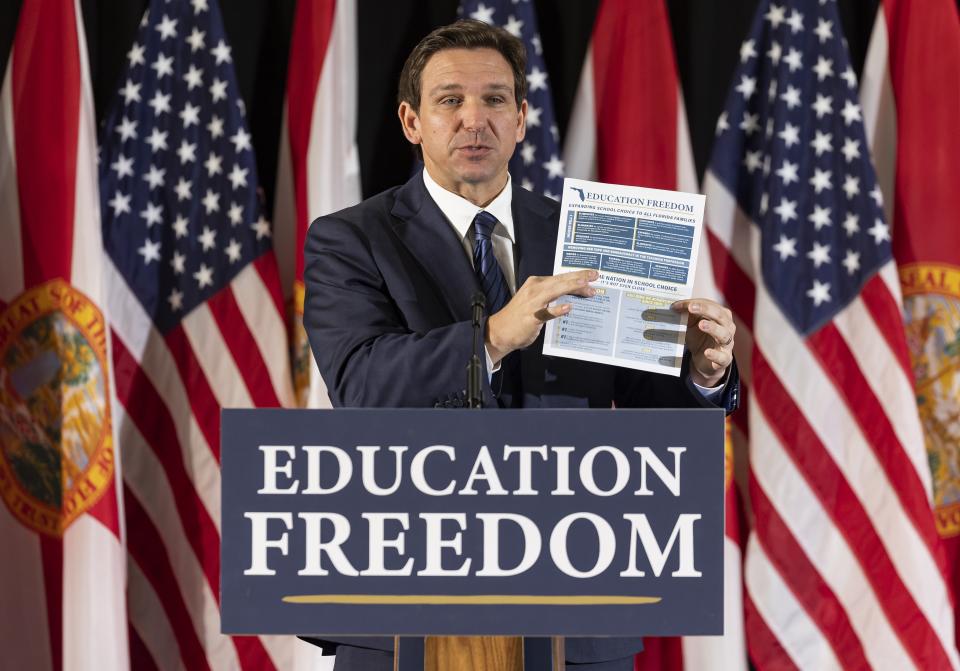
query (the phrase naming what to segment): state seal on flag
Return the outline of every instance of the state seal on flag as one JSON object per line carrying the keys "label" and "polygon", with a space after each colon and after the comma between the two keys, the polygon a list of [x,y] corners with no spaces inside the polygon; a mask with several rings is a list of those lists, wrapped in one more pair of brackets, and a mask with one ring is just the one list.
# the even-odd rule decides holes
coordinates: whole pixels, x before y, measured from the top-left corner
{"label": "state seal on flag", "polygon": [[98,307],[81,292],[58,278],[30,288],[9,304],[0,317],[0,496],[13,515],[29,528],[50,536],[60,536],[74,519],[92,507],[107,490],[114,477],[114,456],[109,403],[109,384],[105,321]]}
{"label": "state seal on flag", "polygon": [[941,537],[960,535],[960,268],[944,265],[919,263],[902,266],[900,272],[904,296],[904,308],[907,338],[914,375],[917,402],[933,479],[937,527]]}
{"label": "state seal on flag", "polygon": [[303,323],[305,288],[303,282],[298,280],[294,284],[293,313],[290,328],[290,342],[291,364],[295,391],[299,407],[307,407],[310,392],[311,356],[310,344]]}

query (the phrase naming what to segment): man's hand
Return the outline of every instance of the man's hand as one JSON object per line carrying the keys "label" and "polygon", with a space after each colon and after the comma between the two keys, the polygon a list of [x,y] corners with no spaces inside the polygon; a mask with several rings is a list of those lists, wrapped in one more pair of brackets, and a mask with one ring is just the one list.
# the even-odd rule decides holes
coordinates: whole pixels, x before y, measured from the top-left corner
{"label": "man's hand", "polygon": [[675,311],[688,313],[688,320],[685,343],[691,354],[690,374],[693,381],[701,387],[712,388],[722,380],[733,359],[734,336],[736,329],[730,310],[711,300],[695,298],[674,302],[671,307]]}
{"label": "man's hand", "polygon": [[531,345],[537,338],[545,322],[568,313],[571,309],[569,304],[548,307],[551,302],[566,294],[590,297],[596,294],[595,290],[589,286],[589,282],[598,279],[599,275],[595,270],[583,270],[547,277],[531,276],[501,310],[488,318],[485,344],[493,363],[497,363],[511,352]]}

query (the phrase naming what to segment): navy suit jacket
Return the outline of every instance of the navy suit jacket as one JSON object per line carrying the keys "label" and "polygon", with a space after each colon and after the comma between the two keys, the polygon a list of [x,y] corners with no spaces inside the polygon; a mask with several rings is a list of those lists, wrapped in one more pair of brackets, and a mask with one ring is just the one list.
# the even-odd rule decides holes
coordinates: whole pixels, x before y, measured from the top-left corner
{"label": "navy suit jacket", "polygon": [[[305,291],[304,324],[320,371],[335,407],[457,407],[465,404],[466,364],[472,353],[471,299],[480,286],[457,234],[428,193],[419,171],[405,184],[386,191],[355,206],[315,220],[309,230],[305,246]],[[687,355],[680,378],[542,355],[542,334],[532,346],[505,357],[491,387],[484,370],[484,405],[491,408],[582,407],[718,407],[698,393],[687,375]],[[560,204],[514,185],[512,199],[515,236],[514,255],[518,288],[530,276],[552,276]],[[568,661],[598,661],[628,656],[641,648],[640,639],[568,639]],[[736,406],[739,392],[737,372],[733,365],[719,404],[731,412]],[[352,641],[354,645],[392,650],[391,638]]]}

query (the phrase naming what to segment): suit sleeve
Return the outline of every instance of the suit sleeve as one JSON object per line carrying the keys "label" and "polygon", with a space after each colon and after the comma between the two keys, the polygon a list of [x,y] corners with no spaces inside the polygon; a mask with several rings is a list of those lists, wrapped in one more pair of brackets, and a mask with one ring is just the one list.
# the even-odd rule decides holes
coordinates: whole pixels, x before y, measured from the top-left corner
{"label": "suit sleeve", "polygon": [[648,373],[621,368],[617,372],[615,383],[615,404],[619,407],[652,407],[667,408],[690,407],[724,408],[728,415],[739,407],[739,377],[736,362],[732,363],[722,392],[712,399],[705,398],[692,382],[689,372],[690,352],[685,350],[679,377]]}
{"label": "suit sleeve", "polygon": [[[472,325],[470,321],[457,322],[423,332],[416,332],[409,329],[378,268],[370,242],[362,231],[350,222],[332,216],[316,220],[309,230],[305,247],[305,287],[304,324],[320,371],[335,406],[366,407],[455,407],[464,405],[466,381],[466,365],[472,353]],[[484,402],[491,402],[493,395],[488,383],[485,360],[481,357]]]}

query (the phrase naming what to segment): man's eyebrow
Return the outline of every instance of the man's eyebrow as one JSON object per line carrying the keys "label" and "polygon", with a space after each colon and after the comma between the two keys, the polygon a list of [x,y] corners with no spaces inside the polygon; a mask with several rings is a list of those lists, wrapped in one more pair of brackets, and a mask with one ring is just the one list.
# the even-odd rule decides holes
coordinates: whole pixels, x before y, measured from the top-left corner
{"label": "man's eyebrow", "polygon": [[[448,83],[435,86],[429,91],[429,95],[436,95],[440,93],[455,91],[460,91],[464,88],[462,84],[454,83]],[[489,85],[484,90],[488,92],[512,91],[513,86],[505,83],[497,83]]]}
{"label": "man's eyebrow", "polygon": [[462,84],[452,83],[440,85],[434,87],[430,90],[430,94],[432,95],[443,92],[456,91],[462,90],[463,88]]}

